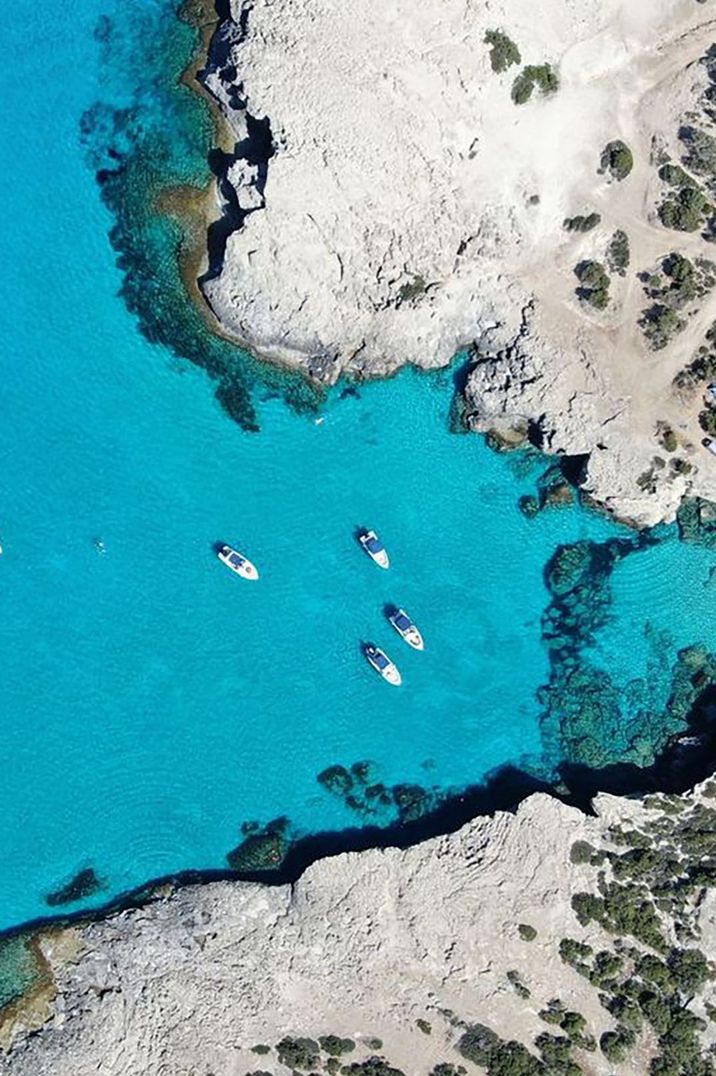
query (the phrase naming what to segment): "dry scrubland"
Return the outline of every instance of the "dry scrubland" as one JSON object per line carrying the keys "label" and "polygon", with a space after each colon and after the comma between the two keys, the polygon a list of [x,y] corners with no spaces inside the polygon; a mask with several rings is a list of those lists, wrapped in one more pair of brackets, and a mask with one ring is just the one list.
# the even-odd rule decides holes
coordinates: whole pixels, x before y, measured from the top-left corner
{"label": "dry scrubland", "polygon": [[349,1076],[449,1076],[485,1070],[493,1076],[570,1076],[617,1073],[708,1076],[714,1072],[716,982],[710,957],[716,952],[716,781],[687,796],[658,796],[632,802],[600,794],[593,818],[544,795],[531,796],[515,813],[476,819],[458,832],[411,848],[342,855],[313,864],[295,885],[272,887],[226,882],[163,893],[145,907],[36,938],[50,973],[35,998],[6,1015],[0,1037],[17,1045],[0,1059],[2,1076],[239,1076],[296,1072]]}
{"label": "dry scrubland", "polygon": [[[472,428],[497,430],[509,441],[529,434],[549,451],[591,455],[584,486],[598,501],[640,525],[671,517],[684,492],[716,497],[716,462],[701,446],[699,415],[710,370],[676,388],[673,381],[698,353],[716,316],[712,265],[716,176],[712,115],[713,67],[706,61],[715,28],[711,0],[548,0],[478,3],[467,0],[358,0],[348,6],[340,0],[232,1],[232,17],[216,33],[203,79],[231,123],[239,149],[228,157],[218,199],[239,226],[217,250],[201,288],[225,331],[270,358],[300,367],[319,380],[332,382],[343,370],[359,377],[385,375],[406,361],[429,367],[446,363],[459,348],[477,342],[480,361],[466,388],[466,420]],[[668,260],[673,252],[688,259],[688,266]]]}

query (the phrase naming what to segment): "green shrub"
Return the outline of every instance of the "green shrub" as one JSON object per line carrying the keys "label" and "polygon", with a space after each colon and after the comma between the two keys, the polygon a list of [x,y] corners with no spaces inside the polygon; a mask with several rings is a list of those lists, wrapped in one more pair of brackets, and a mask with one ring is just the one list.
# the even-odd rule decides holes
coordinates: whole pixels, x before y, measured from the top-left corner
{"label": "green shrub", "polygon": [[519,972],[516,970],[512,969],[507,971],[507,978],[513,987],[518,996],[523,999],[527,999],[531,996],[531,992],[522,979]]}
{"label": "green shrub", "polygon": [[701,175],[712,176],[716,171],[716,140],[713,136],[698,128],[691,126],[683,126],[678,133],[685,149],[683,160],[689,169]]}
{"label": "green shrub", "polygon": [[602,264],[593,260],[586,260],[576,266],[574,271],[581,285],[577,290],[577,295],[591,305],[600,310],[607,306],[609,299],[609,293],[610,279]]}
{"label": "green shrub", "polygon": [[693,187],[698,188],[698,184],[681,166],[669,163],[665,163],[659,170],[659,177],[670,186],[678,188],[687,187]]}
{"label": "green shrub", "polygon": [[667,964],[652,954],[643,954],[635,964],[635,973],[647,983],[657,987],[661,990],[670,990],[672,986],[672,976]]}
{"label": "green shrub", "polygon": [[632,153],[628,146],[621,140],[615,140],[607,144],[601,155],[601,168],[605,171],[609,171],[616,180],[620,181],[626,178],[632,171],[634,162]]}
{"label": "green shrub", "polygon": [[551,1069],[562,1071],[563,1066],[571,1060],[571,1049],[572,1045],[569,1039],[563,1036],[555,1036],[543,1031],[535,1040],[535,1044],[545,1064]]}
{"label": "green shrub", "polygon": [[615,978],[621,970],[623,965],[622,959],[614,953],[608,950],[602,950],[596,954],[590,977],[590,981],[594,984],[601,985]]}
{"label": "green shrub", "polygon": [[490,59],[492,70],[498,73],[503,72],[512,65],[521,63],[521,56],[518,46],[501,30],[488,30],[485,35],[484,40],[486,44],[490,45]]}
{"label": "green shrub", "polygon": [[574,864],[583,864],[590,863],[593,854],[595,850],[591,844],[583,840],[577,840],[572,845],[570,851],[570,861]]}
{"label": "green shrub", "polygon": [[697,187],[685,186],[661,204],[658,209],[659,218],[665,227],[680,231],[691,232],[697,231],[702,225],[704,216],[712,211],[712,207],[701,191]]}
{"label": "green shrub", "polygon": [[616,230],[613,234],[607,247],[606,256],[607,264],[611,270],[623,276],[630,263],[630,246],[627,234],[622,230]]}
{"label": "green shrub", "polygon": [[[608,995],[600,994],[600,1000],[607,1010],[616,1020],[619,1024],[632,1030],[636,1033],[642,1030],[643,1022],[642,1012],[636,1000],[623,991]],[[624,991],[624,983],[619,990]]]}
{"label": "green shrub", "polygon": [[563,227],[569,231],[575,231],[585,233],[591,230],[599,224],[601,220],[600,213],[592,212],[587,215],[578,215],[570,218],[566,218],[563,222]]}
{"label": "green shrub", "polygon": [[599,1041],[600,1049],[610,1063],[619,1064],[625,1059],[629,1050],[635,1044],[636,1036],[631,1029],[618,1025],[616,1030],[604,1032],[601,1036]]}
{"label": "green shrub", "polygon": [[578,893],[573,895],[571,903],[580,924],[585,926],[591,921],[601,922],[604,917],[604,904],[602,899],[591,893]]}
{"label": "green shrub", "polygon": [[373,1056],[362,1062],[354,1062],[349,1065],[343,1065],[340,1072],[346,1076],[405,1076],[402,1071],[389,1065],[383,1058]]}
{"label": "green shrub", "polygon": [[660,350],[667,346],[673,336],[685,327],[685,323],[672,308],[662,303],[655,303],[643,312],[640,322],[649,347],[653,350]]}
{"label": "green shrub", "polygon": [[537,930],[532,926],[528,924],[518,924],[518,931],[522,940],[530,942],[534,940],[537,936]]}
{"label": "green shrub", "polygon": [[500,1040],[496,1033],[484,1025],[476,1024],[470,1026],[458,1040],[457,1049],[463,1056],[477,1065],[487,1066],[493,1054],[500,1044]]}
{"label": "green shrub", "polygon": [[353,1040],[331,1034],[325,1036],[319,1037],[318,1041],[322,1050],[330,1055],[338,1057],[346,1053],[352,1052],[355,1048],[355,1044]]}
{"label": "green shrub", "polygon": [[415,1023],[420,1031],[429,1036],[432,1032],[432,1028],[430,1023],[422,1018],[418,1018]]}
{"label": "green shrub", "polygon": [[699,949],[681,949],[677,948],[672,950],[667,959],[668,968],[678,989],[684,993],[693,994],[707,981],[713,978],[713,972],[704,954]]}
{"label": "green shrub", "polygon": [[259,1055],[265,1055],[271,1052],[271,1048],[269,1045],[263,1044],[258,1044],[251,1047],[251,1051]]}
{"label": "green shrub", "polygon": [[554,93],[558,89],[559,83],[558,76],[550,64],[526,66],[514,81],[512,89],[512,98],[515,104],[522,104],[529,100],[536,87],[544,95]]}
{"label": "green shrub", "polygon": [[529,1052],[520,1042],[502,1040],[492,1030],[479,1023],[468,1028],[457,1043],[457,1049],[464,1057],[487,1070],[488,1076],[545,1076],[545,1064]]}
{"label": "green shrub", "polygon": [[294,1038],[286,1036],[277,1044],[276,1048],[279,1062],[291,1069],[308,1070],[317,1068],[320,1063],[320,1050],[317,1042],[307,1037]]}

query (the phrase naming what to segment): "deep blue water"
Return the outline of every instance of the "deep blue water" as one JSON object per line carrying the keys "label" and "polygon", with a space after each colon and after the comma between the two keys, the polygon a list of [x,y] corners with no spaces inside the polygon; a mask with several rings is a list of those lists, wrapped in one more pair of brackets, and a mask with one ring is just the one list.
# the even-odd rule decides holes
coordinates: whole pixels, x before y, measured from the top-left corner
{"label": "deep blue water", "polygon": [[[559,713],[543,721],[550,664],[540,622],[549,600],[544,568],[559,544],[630,536],[627,531],[579,508],[546,511],[530,521],[516,507],[519,496],[532,491],[546,461],[499,457],[477,437],[450,433],[453,374],[402,376],[346,395],[335,390],[317,415],[287,405],[276,387],[305,404],[311,394],[208,339],[180,293],[172,256],[178,230],[152,214],[147,192],[160,181],[204,182],[210,129],[199,101],[172,83],[193,36],[176,22],[171,0],[50,2],[28,48],[36,4],[18,0],[5,27],[0,153],[5,250],[2,266],[2,438],[0,442],[0,659],[2,700],[0,929],[48,912],[45,895],[91,865],[105,888],[83,903],[97,904],[152,877],[188,868],[223,867],[245,821],[287,816],[296,835],[396,818],[393,806],[370,816],[354,812],[315,781],[325,766],[373,760],[373,781],[417,784],[436,793],[457,791],[511,762],[548,778],[568,750],[558,735]],[[646,727],[656,748],[677,647],[700,641],[716,648],[716,626],[705,587],[714,557],[671,537],[619,563],[612,574],[610,615],[585,655],[611,676],[620,698],[620,739],[607,727],[592,732],[614,758]],[[398,692],[381,683],[361,658],[359,643],[368,638],[385,646],[403,670],[404,686]],[[383,619],[383,605],[403,603],[425,632],[426,653],[409,652]],[[261,583],[245,585],[217,564],[213,543],[234,542],[259,563]],[[377,527],[390,550],[394,567],[383,574],[357,549],[353,532],[359,524]],[[231,419],[213,393],[229,369],[235,411],[261,429],[251,434]],[[138,319],[153,337],[180,342],[211,371],[189,364],[139,331]],[[99,186],[95,171],[115,169]]]}

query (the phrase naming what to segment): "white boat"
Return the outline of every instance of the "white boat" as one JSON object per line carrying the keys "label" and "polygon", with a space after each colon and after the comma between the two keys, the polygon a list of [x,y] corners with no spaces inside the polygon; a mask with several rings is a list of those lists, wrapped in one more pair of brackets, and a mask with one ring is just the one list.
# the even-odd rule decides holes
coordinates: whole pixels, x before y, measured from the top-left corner
{"label": "white boat", "polygon": [[383,650],[371,644],[365,644],[364,651],[366,658],[371,665],[381,676],[385,681],[394,686],[401,686],[402,679],[399,671],[395,664],[389,659]]}
{"label": "white boat", "polygon": [[242,554],[227,545],[223,545],[218,552],[218,556],[221,561],[234,572],[243,578],[249,580],[257,580],[259,576],[258,570],[252,562]]}
{"label": "white boat", "polygon": [[716,456],[716,441],[707,437],[702,439],[702,445],[709,451]]}
{"label": "white boat", "polygon": [[384,569],[388,569],[390,564],[389,557],[387,552],[374,531],[369,530],[359,534],[359,540],[363,548],[377,565]]}
{"label": "white boat", "polygon": [[415,649],[422,651],[424,648],[424,643],[422,635],[417,627],[403,609],[398,609],[389,615],[389,620],[391,624],[406,643]]}

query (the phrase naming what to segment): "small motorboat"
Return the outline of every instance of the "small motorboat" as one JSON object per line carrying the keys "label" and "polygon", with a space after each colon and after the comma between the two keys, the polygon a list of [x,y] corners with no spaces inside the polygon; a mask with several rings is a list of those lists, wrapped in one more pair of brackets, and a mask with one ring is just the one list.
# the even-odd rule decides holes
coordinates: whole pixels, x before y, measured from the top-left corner
{"label": "small motorboat", "polygon": [[363,548],[377,565],[384,569],[388,569],[390,564],[389,557],[387,552],[374,531],[368,530],[359,534],[359,541]]}
{"label": "small motorboat", "polygon": [[365,644],[364,651],[366,658],[371,665],[381,676],[385,681],[394,686],[401,686],[402,679],[399,671],[395,664],[388,658],[384,651],[372,644]]}
{"label": "small motorboat", "polygon": [[221,561],[234,572],[243,578],[249,580],[256,580],[260,577],[258,571],[254,564],[246,557],[228,545],[223,545],[218,552],[218,556]]}
{"label": "small motorboat", "polygon": [[406,643],[416,650],[424,650],[424,643],[422,635],[417,627],[403,609],[398,609],[389,614],[389,620],[391,624]]}
{"label": "small motorboat", "polygon": [[702,445],[712,454],[716,456],[716,441],[708,437],[702,438]]}

